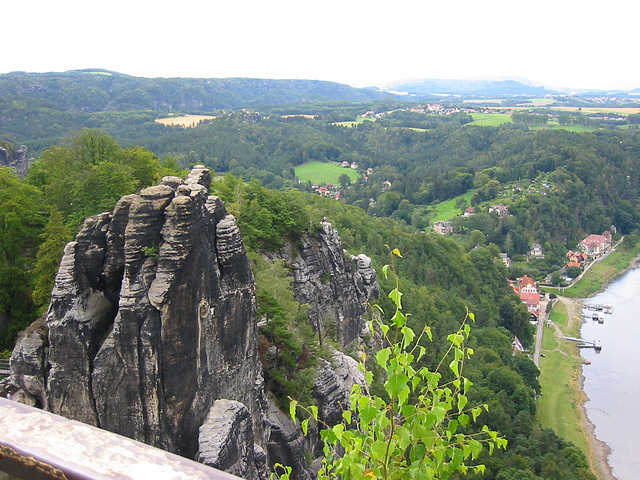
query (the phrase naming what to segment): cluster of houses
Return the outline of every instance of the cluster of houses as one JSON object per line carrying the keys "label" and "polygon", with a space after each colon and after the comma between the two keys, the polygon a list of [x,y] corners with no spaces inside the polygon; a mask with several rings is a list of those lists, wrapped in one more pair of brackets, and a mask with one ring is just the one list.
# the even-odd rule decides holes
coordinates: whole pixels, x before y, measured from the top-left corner
{"label": "cluster of houses", "polygon": [[[350,164],[349,163],[348,161],[343,161],[340,165],[344,168],[350,168],[356,170],[358,169],[358,165],[355,161]],[[371,168],[369,169],[372,171],[373,171]]]}
{"label": "cluster of houses", "polygon": [[316,184],[312,184],[312,189],[316,191],[320,195],[325,197],[332,198],[339,200],[340,196],[340,191],[338,191],[337,186],[332,183],[327,184],[329,185],[324,186],[324,185],[320,186]]}
{"label": "cluster of houses", "polygon": [[541,296],[534,280],[530,277],[526,275],[515,280],[516,282],[510,281],[511,285],[514,291],[526,306],[533,320],[537,320],[539,318],[540,308],[540,302]]}

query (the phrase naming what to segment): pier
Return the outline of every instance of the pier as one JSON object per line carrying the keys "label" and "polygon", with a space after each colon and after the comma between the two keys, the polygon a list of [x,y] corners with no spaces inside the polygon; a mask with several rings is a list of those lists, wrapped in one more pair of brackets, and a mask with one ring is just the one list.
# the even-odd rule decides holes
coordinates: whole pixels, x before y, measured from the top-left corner
{"label": "pier", "polygon": [[566,340],[578,342],[577,348],[594,348],[595,352],[600,352],[602,348],[601,340],[587,340],[579,338],[563,336],[562,338]]}
{"label": "pier", "polygon": [[612,305],[602,304],[585,304],[584,307],[585,309],[593,311],[597,311],[602,312],[606,314],[612,314],[614,309]]}

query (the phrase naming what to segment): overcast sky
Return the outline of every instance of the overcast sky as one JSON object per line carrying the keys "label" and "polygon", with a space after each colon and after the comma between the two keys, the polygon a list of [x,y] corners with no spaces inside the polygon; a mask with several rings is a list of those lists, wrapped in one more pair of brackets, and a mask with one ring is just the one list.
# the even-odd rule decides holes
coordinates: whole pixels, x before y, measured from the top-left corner
{"label": "overcast sky", "polygon": [[582,0],[321,0],[180,0],[163,2],[142,0],[113,0],[106,2],[86,0],[0,0],[1,36],[0,73],[15,71],[44,72],[88,68],[103,68],[130,75],[150,77],[244,77],[330,80],[355,86],[382,86],[397,79],[434,78],[456,79],[495,76],[523,77],[550,86],[573,88],[640,88],[639,38],[637,34],[640,4],[637,0],[609,0],[605,2],[586,2]]}

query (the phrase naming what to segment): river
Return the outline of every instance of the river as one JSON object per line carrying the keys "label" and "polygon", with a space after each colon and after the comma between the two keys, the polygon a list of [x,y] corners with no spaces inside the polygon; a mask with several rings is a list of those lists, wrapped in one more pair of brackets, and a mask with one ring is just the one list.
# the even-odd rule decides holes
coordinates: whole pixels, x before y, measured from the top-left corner
{"label": "river", "polygon": [[640,343],[640,269],[634,269],[609,285],[605,291],[586,301],[590,304],[611,304],[614,308],[613,314],[605,315],[604,325],[588,319],[581,327],[581,338],[588,340],[600,340],[603,348],[599,354],[590,349],[582,349],[582,356],[592,364],[583,366],[584,382],[584,390],[588,398],[585,407],[589,419],[595,426],[595,434],[598,439],[608,445],[611,450],[608,460],[614,475],[618,480],[637,480],[640,476],[640,373],[640,358],[638,354]]}

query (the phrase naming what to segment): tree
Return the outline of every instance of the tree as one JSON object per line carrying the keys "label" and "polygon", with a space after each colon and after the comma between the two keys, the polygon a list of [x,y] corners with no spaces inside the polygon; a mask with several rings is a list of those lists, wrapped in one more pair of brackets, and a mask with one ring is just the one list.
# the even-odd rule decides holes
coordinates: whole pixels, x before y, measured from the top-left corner
{"label": "tree", "polygon": [[347,186],[351,184],[351,178],[345,173],[344,173],[339,176],[338,182],[343,190]]}
{"label": "tree", "polygon": [[31,165],[27,179],[29,183],[41,189],[48,204],[56,206],[67,223],[76,229],[86,217],[105,211],[111,211],[119,199],[124,195],[134,193],[141,188],[155,184],[159,178],[160,164],[157,158],[149,151],[140,147],[122,149],[112,137],[99,130],[86,129],[79,132],[66,144],[49,148]]}
{"label": "tree", "polygon": [[35,254],[40,242],[39,236],[46,221],[43,213],[46,209],[40,191],[32,186],[23,184],[10,168],[0,167],[0,351],[12,347],[17,333],[28,325],[36,317],[30,289],[32,282],[32,272]]}
{"label": "tree", "polygon": [[57,208],[52,207],[48,223],[40,237],[44,240],[38,251],[34,273],[34,281],[33,300],[36,306],[39,307],[39,313],[43,314],[49,302],[51,293],[54,286],[55,276],[58,270],[64,247],[71,239],[71,235],[69,229],[65,226],[61,215]]}

